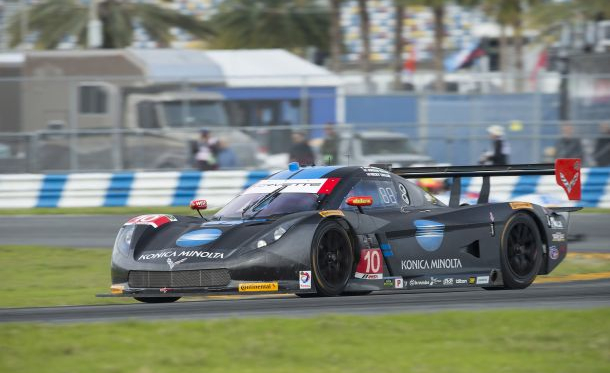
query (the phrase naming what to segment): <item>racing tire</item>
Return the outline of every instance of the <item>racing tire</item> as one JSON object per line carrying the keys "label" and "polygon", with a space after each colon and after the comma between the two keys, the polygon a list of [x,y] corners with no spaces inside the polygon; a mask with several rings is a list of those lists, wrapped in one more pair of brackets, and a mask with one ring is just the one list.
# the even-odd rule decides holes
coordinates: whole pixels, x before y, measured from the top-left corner
{"label": "racing tire", "polygon": [[354,252],[351,238],[349,234],[341,224],[333,220],[326,220],[321,223],[316,231],[312,242],[311,257],[313,280],[316,287],[317,294],[321,296],[337,296],[342,294],[352,274],[354,262]]}
{"label": "racing tire", "polygon": [[[509,218],[502,233],[501,240],[501,249],[500,253],[502,276],[504,285],[504,289],[522,289],[526,288],[533,283],[542,265],[543,257],[542,246],[542,242],[539,230],[535,222],[531,216],[525,213],[517,213]],[[495,287],[490,289],[503,289]]]}
{"label": "racing tire", "polygon": [[180,299],[180,297],[134,297],[134,299],[140,302],[147,303],[171,303],[176,301]]}

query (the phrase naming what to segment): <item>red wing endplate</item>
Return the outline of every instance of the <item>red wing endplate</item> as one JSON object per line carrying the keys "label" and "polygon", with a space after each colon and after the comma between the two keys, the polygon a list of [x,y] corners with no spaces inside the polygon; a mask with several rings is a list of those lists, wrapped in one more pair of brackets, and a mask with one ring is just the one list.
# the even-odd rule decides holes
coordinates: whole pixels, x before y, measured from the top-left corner
{"label": "red wing endplate", "polygon": [[571,158],[573,159],[557,159],[555,162],[555,176],[557,184],[561,186],[565,191],[570,201],[571,200],[581,200],[581,159]]}

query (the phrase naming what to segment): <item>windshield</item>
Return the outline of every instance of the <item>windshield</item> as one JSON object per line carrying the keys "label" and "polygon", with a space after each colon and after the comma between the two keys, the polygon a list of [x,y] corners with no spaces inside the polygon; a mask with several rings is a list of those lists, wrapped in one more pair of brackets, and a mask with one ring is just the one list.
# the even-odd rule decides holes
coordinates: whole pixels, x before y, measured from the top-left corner
{"label": "windshield", "polygon": [[228,126],[228,120],[225,108],[222,102],[218,101],[201,101],[177,100],[175,101],[166,101],[161,103],[167,123],[168,127],[191,127],[214,126]]}
{"label": "windshield", "polygon": [[417,152],[411,145],[408,139],[404,138],[400,138],[396,139],[362,139],[362,150],[364,155],[389,154],[412,154]]}
{"label": "windshield", "polygon": [[274,215],[316,210],[318,206],[318,195],[311,193],[280,193],[251,210],[251,206],[255,206],[256,202],[269,195],[265,193],[250,193],[240,195],[234,199],[213,216],[218,219],[235,218],[248,218],[256,215],[256,217],[266,217]]}

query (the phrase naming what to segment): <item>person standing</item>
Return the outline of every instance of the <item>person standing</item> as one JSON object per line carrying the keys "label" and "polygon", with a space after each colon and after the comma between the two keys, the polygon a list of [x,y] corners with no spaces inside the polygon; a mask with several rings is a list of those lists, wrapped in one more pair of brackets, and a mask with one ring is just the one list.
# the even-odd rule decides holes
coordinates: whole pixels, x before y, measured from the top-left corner
{"label": "person standing", "polygon": [[314,155],[312,150],[306,140],[305,134],[301,132],[294,132],[292,135],[292,140],[293,144],[290,150],[289,155],[289,162],[297,162],[301,165],[314,165]]}
{"label": "person standing", "polygon": [[509,163],[510,147],[504,137],[504,128],[499,125],[494,125],[486,128],[490,138],[492,147],[490,151],[486,152],[481,156],[480,163],[487,165],[505,165]]}
{"label": "person standing", "polygon": [[610,123],[606,122],[600,124],[600,133],[601,137],[596,140],[593,157],[595,158],[596,165],[601,167],[610,166]]}
{"label": "person standing", "polygon": [[216,159],[215,154],[217,150],[217,145],[216,140],[210,137],[209,131],[204,129],[200,131],[200,137],[196,145],[195,159],[197,168],[202,171],[212,170],[216,168]]}
{"label": "person standing", "polygon": [[556,158],[576,158],[583,159],[583,151],[582,144],[580,139],[574,137],[574,128],[571,124],[567,123],[561,128],[562,134],[559,140],[556,142],[555,147],[556,150],[555,155]]}
{"label": "person standing", "polygon": [[338,140],[336,132],[332,124],[328,123],[325,127],[325,137],[322,145],[320,149],[322,156],[322,162],[327,165],[336,165],[338,160]]}
{"label": "person standing", "polygon": [[227,141],[223,138],[219,138],[217,145],[217,157],[216,155],[218,167],[220,169],[232,168],[236,168],[238,164],[237,159],[235,153],[232,149],[228,147]]}

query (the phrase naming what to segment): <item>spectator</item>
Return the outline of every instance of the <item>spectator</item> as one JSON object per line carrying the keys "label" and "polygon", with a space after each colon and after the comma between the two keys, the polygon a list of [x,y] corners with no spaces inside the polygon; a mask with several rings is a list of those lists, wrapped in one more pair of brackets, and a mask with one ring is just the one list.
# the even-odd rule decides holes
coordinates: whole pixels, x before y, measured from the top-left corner
{"label": "spectator", "polygon": [[204,129],[200,133],[200,138],[197,143],[195,149],[195,159],[197,168],[202,171],[211,170],[215,169],[217,164],[215,156],[216,150],[217,150],[216,145],[216,140],[210,137],[209,131]]}
{"label": "spectator", "polygon": [[567,123],[561,128],[562,134],[559,140],[556,142],[555,147],[556,150],[555,155],[556,158],[576,158],[583,159],[583,150],[580,138],[574,138],[574,129],[571,124]]}
{"label": "spectator", "polygon": [[289,162],[297,162],[301,165],[314,165],[314,156],[313,152],[311,148],[308,144],[306,140],[305,134],[301,132],[294,132],[292,135],[292,139],[293,145],[290,150],[289,155]]}
{"label": "spectator", "polygon": [[220,138],[217,143],[217,163],[219,169],[232,168],[237,168],[237,159],[235,154],[233,150],[229,148],[227,142],[224,138]]}
{"label": "spectator", "polygon": [[336,165],[338,158],[338,139],[333,125],[329,123],[325,127],[325,137],[323,143],[321,147],[321,151],[323,163],[330,165]]}
{"label": "spectator", "polygon": [[610,166],[610,123],[606,122],[600,124],[600,136],[596,142],[593,156],[595,160],[597,166]]}
{"label": "spectator", "polygon": [[481,156],[480,163],[487,165],[506,165],[509,161],[510,147],[504,138],[504,128],[499,125],[495,125],[488,127],[487,131],[490,137],[492,145],[492,150],[486,152]]}

